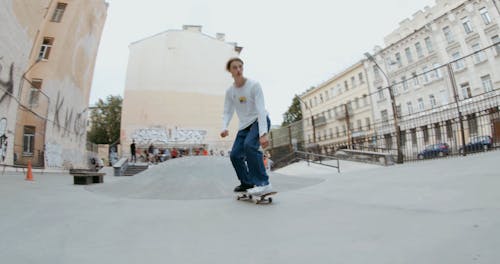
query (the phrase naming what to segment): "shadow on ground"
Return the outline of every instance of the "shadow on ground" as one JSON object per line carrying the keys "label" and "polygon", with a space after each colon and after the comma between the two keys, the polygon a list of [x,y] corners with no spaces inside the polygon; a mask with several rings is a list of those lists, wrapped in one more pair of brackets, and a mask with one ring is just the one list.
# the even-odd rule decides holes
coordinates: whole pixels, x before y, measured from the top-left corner
{"label": "shadow on ground", "polygon": [[[101,185],[92,185],[85,187],[89,191],[107,196],[143,199],[178,200],[191,200],[224,198],[234,196],[233,190],[235,186],[239,184],[230,161],[227,157],[203,157],[186,157],[179,159],[174,159],[154,166],[143,172],[131,177],[124,177],[118,181],[106,182]],[[270,172],[270,178],[274,189],[279,192],[283,192],[306,187],[321,183],[325,179],[308,177],[291,176]]]}

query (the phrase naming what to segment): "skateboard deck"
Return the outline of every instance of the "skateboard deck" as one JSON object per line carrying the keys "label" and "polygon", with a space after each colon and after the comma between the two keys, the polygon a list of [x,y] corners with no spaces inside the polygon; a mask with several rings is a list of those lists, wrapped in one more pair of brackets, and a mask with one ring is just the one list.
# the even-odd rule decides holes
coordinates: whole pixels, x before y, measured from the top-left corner
{"label": "skateboard deck", "polygon": [[275,191],[271,191],[273,192],[270,192],[258,195],[252,195],[245,192],[237,193],[237,197],[235,198],[238,200],[248,201],[252,201],[256,203],[257,204],[268,203],[268,204],[272,203],[273,200],[272,197],[268,197],[277,194],[277,192]]}

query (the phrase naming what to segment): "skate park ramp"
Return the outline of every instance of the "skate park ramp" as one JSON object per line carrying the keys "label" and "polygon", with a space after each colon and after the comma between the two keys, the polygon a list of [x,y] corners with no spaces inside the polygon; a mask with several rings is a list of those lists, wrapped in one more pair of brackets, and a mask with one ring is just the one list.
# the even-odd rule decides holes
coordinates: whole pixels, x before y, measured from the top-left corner
{"label": "skate park ramp", "polygon": [[[104,180],[104,184],[86,186],[87,190],[95,193],[113,197],[143,199],[176,200],[187,200],[216,199],[234,196],[233,190],[235,186],[239,184],[234,170],[228,157],[197,156],[174,159],[156,165],[152,165],[149,169],[131,177],[124,177],[111,181]],[[324,178],[307,177],[293,176],[270,172],[269,176],[274,189],[279,192],[283,192],[307,187],[323,182]]]}

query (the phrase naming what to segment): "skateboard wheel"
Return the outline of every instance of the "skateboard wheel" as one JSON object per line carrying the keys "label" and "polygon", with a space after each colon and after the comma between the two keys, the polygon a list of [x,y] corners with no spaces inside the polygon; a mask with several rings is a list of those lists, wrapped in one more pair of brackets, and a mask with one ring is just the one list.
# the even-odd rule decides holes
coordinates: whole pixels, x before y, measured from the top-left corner
{"label": "skateboard wheel", "polygon": [[272,203],[273,199],[272,198],[268,198],[269,203]]}

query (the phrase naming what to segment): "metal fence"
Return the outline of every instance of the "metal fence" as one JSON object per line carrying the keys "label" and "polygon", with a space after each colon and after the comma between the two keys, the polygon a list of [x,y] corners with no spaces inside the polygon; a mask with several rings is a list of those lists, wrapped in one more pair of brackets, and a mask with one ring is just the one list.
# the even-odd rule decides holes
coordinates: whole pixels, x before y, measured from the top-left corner
{"label": "metal fence", "polygon": [[[312,116],[304,113],[305,119],[288,126],[271,131],[271,152],[275,160],[285,159],[295,150],[305,151],[332,156],[338,149],[353,149],[389,153],[396,157],[398,153],[397,135],[400,134],[400,150],[404,161],[444,156],[459,155],[496,148],[500,146],[500,89],[498,79],[499,70],[500,46],[496,44],[441,65],[434,65],[429,69],[417,74],[412,70],[405,75],[404,68],[391,72],[388,79],[379,81],[389,85],[366,95],[368,100],[363,100],[372,110],[371,123],[363,123],[356,115],[360,103],[353,101],[339,105],[334,99],[329,101],[332,106],[330,110]],[[390,81],[391,77],[401,81]]]}

